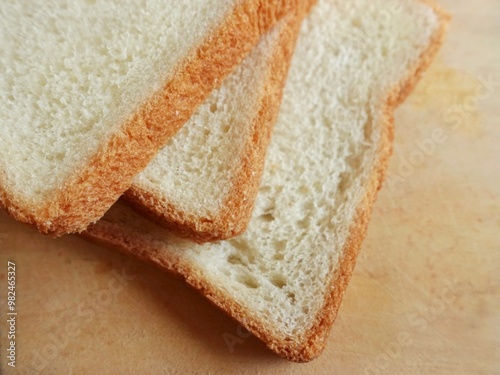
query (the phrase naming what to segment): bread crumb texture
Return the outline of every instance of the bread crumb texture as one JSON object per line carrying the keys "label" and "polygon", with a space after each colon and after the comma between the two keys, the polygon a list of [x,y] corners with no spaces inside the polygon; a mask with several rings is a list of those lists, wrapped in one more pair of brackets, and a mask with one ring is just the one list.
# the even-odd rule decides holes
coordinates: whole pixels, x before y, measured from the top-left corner
{"label": "bread crumb texture", "polygon": [[74,171],[85,166],[102,145],[133,113],[147,99],[168,79],[164,74],[171,73],[193,47],[201,43],[207,31],[214,28],[231,8],[233,0],[131,1],[10,1],[0,7],[2,51],[0,61],[3,70],[0,80],[0,111],[3,120],[0,129],[0,164],[8,190],[19,192],[27,201],[38,203],[63,184]]}
{"label": "bread crumb texture", "polygon": [[177,238],[161,228],[145,220],[122,205],[117,205],[88,233],[95,239],[150,260],[181,275],[210,299],[235,317],[279,354],[296,361],[309,360],[320,353],[346,285],[365,231],[376,191],[379,187],[390,148],[390,130],[393,108],[414,84],[419,72],[427,65],[438,46],[444,30],[443,18],[438,11],[420,1],[404,0],[395,2],[380,0],[320,0],[303,26],[286,84],[281,110],[268,154],[264,173],[251,222],[245,233],[231,240],[201,245]]}

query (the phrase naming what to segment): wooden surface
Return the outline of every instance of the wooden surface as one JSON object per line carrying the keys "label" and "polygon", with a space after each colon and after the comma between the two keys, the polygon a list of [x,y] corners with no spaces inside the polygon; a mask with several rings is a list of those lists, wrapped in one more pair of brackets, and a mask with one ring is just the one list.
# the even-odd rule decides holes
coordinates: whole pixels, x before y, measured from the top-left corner
{"label": "wooden surface", "polygon": [[[309,364],[288,363],[269,352],[255,337],[248,338],[238,325],[180,282],[151,267],[72,236],[54,240],[43,236],[0,213],[0,241],[1,353],[2,373],[51,374],[220,374],[500,374],[500,7],[497,0],[460,2],[449,0],[441,2],[454,17],[443,50],[412,96],[396,113],[395,150],[386,184],[380,193],[360,258],[324,354]],[[6,367],[6,284],[7,260],[15,262],[17,286],[16,370]],[[487,81],[495,84],[486,88]]]}

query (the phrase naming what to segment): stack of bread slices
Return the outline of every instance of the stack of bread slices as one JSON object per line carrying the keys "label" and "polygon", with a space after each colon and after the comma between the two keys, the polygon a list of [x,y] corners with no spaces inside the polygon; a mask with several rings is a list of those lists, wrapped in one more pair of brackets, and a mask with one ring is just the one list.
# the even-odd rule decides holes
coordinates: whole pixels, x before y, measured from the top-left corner
{"label": "stack of bread slices", "polygon": [[448,18],[435,4],[424,0],[212,0],[146,1],[35,1],[3,2],[0,6],[1,79],[0,84],[0,205],[17,219],[54,236],[76,233],[156,265],[180,277],[265,342],[271,350],[293,361],[308,361],[321,353],[350,277],[391,152],[393,109],[406,97],[439,48]]}

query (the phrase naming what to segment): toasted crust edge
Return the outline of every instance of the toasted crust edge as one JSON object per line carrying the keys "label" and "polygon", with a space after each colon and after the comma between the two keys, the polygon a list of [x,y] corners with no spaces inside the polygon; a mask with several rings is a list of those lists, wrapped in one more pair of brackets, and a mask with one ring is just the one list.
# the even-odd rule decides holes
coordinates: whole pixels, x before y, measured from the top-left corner
{"label": "toasted crust edge", "polygon": [[204,281],[204,274],[185,261],[177,257],[165,258],[148,242],[120,230],[120,227],[108,222],[102,222],[98,225],[90,227],[88,232],[81,233],[83,237],[93,242],[119,250],[153,264],[184,280],[201,294],[207,298],[216,306],[232,317],[265,343],[271,350],[290,361],[299,362],[308,362],[321,354],[326,344],[326,340],[336,316],[354,268],[359,251],[366,234],[376,196],[382,185],[392,150],[394,121],[393,116],[394,110],[409,94],[418,81],[422,73],[431,63],[443,41],[449,17],[441,8],[425,0],[419,0],[432,8],[438,17],[440,25],[431,38],[428,48],[424,51],[411,69],[409,75],[396,84],[388,94],[383,110],[383,119],[381,125],[381,135],[378,150],[379,157],[371,172],[365,193],[356,211],[356,216],[350,229],[339,267],[334,274],[324,297],[324,304],[314,319],[314,323],[308,334],[291,341],[277,334],[267,327],[262,326],[257,319],[232,300],[227,298],[222,292]]}
{"label": "toasted crust edge", "polygon": [[258,98],[257,112],[251,121],[250,135],[243,146],[238,161],[239,165],[231,182],[231,187],[226,195],[222,204],[217,210],[207,215],[200,215],[195,212],[184,211],[167,197],[159,196],[144,188],[133,184],[123,197],[126,202],[139,213],[154,221],[181,237],[195,241],[199,243],[223,240],[239,235],[246,229],[249,223],[263,171],[265,162],[265,158],[279,110],[288,72],[300,29],[301,23],[313,4],[311,0],[305,9],[298,9],[296,14],[292,15],[280,32],[279,40],[279,46],[272,54],[264,85]]}
{"label": "toasted crust edge", "polygon": [[[295,9],[303,7],[305,0],[282,1],[248,0],[237,4],[221,25],[217,26],[193,52],[177,67],[173,78],[167,82],[161,92],[157,93],[141,106],[129,120],[100,148],[87,165],[68,179],[60,190],[50,196],[41,204],[30,203],[8,188],[4,184],[0,184],[0,206],[18,221],[35,226],[41,232],[56,237],[68,233],[81,232],[91,223],[95,223],[131,184],[135,175],[144,169],[168,139],[176,133],[189,118],[198,105],[206,98],[213,87],[232,71],[258,41],[261,34],[265,33],[275,22]],[[0,182],[5,180],[0,171]]]}
{"label": "toasted crust edge", "polygon": [[[307,362],[317,357],[325,348],[326,340],[337,314],[355,265],[362,243],[365,238],[377,195],[382,186],[393,149],[394,129],[394,111],[410,94],[420,79],[422,74],[432,62],[443,42],[450,17],[444,10],[431,1],[425,0],[417,0],[432,8],[439,20],[439,27],[431,37],[428,48],[424,51],[411,69],[409,75],[396,84],[388,94],[383,110],[383,116],[380,141],[378,149],[378,159],[371,172],[366,191],[356,211],[356,217],[350,231],[339,267],[335,273],[326,295],[324,306],[321,311],[316,317],[312,332],[306,339],[307,344],[290,351],[285,350],[277,353],[292,361],[299,362]],[[272,349],[278,352],[278,348]]]}

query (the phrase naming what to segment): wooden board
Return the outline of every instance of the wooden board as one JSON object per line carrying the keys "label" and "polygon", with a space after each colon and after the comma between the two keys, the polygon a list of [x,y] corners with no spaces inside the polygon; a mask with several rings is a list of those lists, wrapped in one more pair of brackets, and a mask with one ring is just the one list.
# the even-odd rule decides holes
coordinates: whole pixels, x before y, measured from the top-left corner
{"label": "wooden board", "polygon": [[[71,236],[55,240],[43,236],[0,213],[0,241],[1,353],[2,373],[9,374],[170,374],[485,374],[500,374],[500,125],[500,8],[496,0],[461,2],[442,0],[454,17],[446,43],[440,55],[412,96],[396,113],[395,150],[386,184],[380,193],[360,258],[324,354],[309,364],[288,363],[270,352],[255,338],[249,337],[231,320],[182,283],[149,266]],[[16,370],[7,366],[7,260],[16,263]]]}

